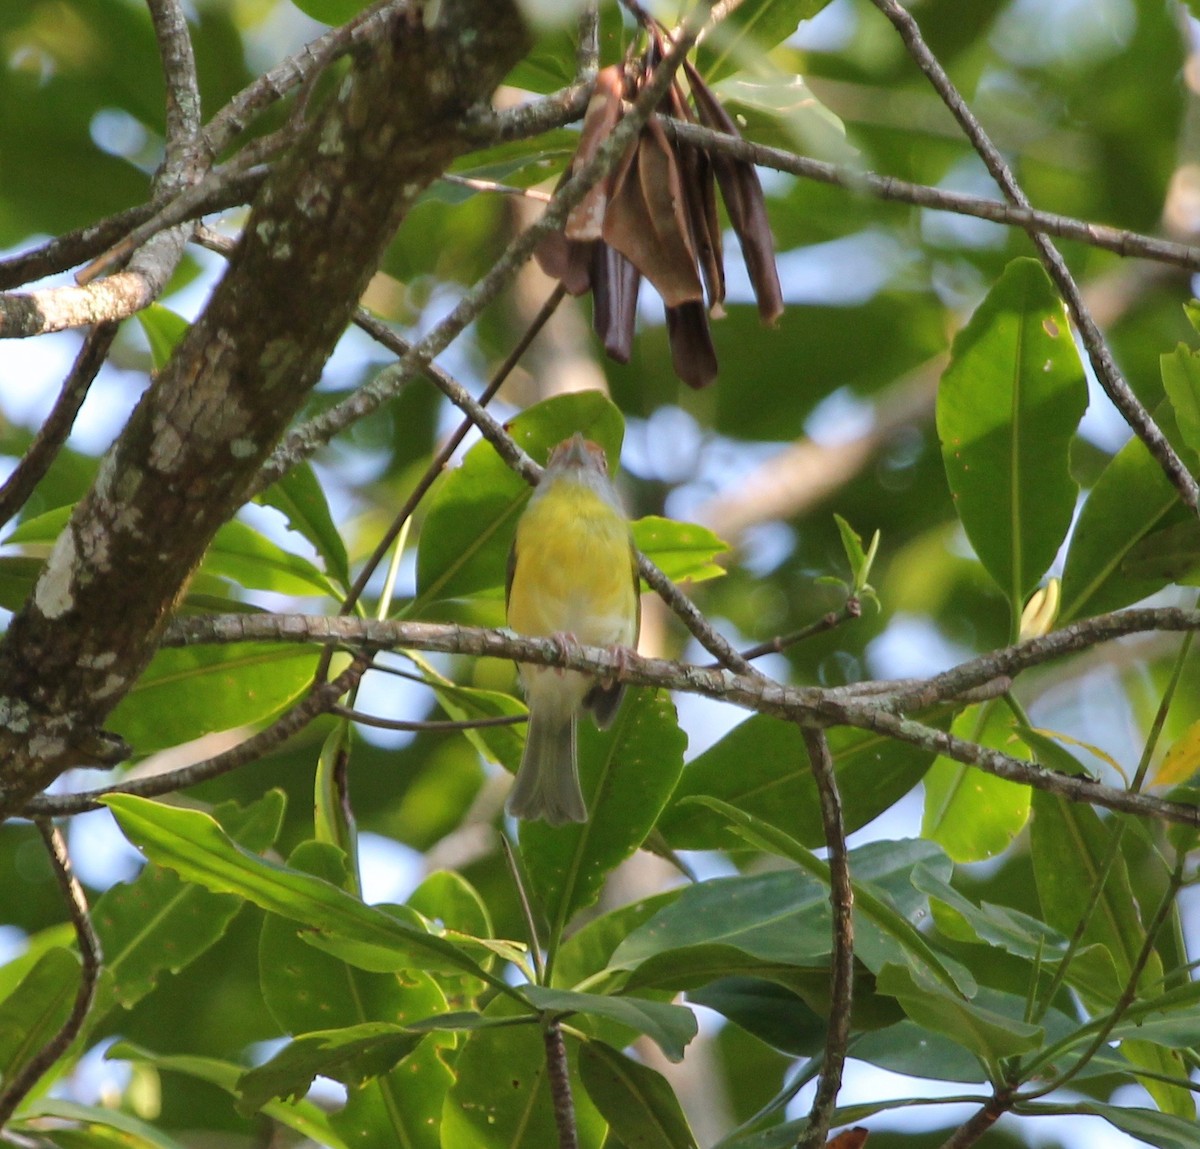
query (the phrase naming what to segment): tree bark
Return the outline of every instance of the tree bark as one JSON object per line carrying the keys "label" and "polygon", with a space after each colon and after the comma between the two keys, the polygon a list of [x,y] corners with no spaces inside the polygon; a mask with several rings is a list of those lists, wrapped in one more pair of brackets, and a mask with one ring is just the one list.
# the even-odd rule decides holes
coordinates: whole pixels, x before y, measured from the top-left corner
{"label": "tree bark", "polygon": [[315,114],[294,150],[281,158],[260,191],[238,247],[207,307],[139,403],[46,563],[30,600],[14,620],[0,648],[0,817],[11,815],[66,768],[87,756],[100,725],[150,661],[169,612],[218,527],[243,503],[254,477],[314,384],[396,228],[421,191],[469,146],[464,126],[468,111],[485,100],[527,47],[527,33],[511,0],[444,0],[437,4],[414,3],[392,17],[371,42],[356,47],[335,95]]}

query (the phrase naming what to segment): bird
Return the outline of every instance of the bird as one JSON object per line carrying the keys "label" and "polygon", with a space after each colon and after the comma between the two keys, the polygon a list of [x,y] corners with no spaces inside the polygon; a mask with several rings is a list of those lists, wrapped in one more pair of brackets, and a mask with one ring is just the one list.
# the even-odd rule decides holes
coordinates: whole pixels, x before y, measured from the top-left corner
{"label": "bird", "polygon": [[[519,520],[509,557],[506,596],[508,628],[526,637],[554,637],[557,641],[623,649],[635,646],[640,626],[640,602],[636,552],[626,514],[608,472],[604,450],[578,432],[552,449],[542,477]],[[518,667],[529,711],[524,756],[505,808],[517,819],[544,820],[552,826],[587,821],[588,813],[578,779],[577,724],[581,710],[590,710],[600,728],[608,727],[617,712],[624,687],[575,671],[523,664]]]}

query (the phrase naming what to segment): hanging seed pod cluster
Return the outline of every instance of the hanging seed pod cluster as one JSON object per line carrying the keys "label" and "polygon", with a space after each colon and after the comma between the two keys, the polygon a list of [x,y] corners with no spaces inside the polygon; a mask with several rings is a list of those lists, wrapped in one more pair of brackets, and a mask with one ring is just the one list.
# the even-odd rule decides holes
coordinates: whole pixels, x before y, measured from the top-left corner
{"label": "hanging seed pod cluster", "polygon": [[[631,352],[641,278],[648,279],[663,299],[674,370],[680,379],[696,389],[716,380],[718,368],[709,319],[721,317],[725,290],[722,238],[717,209],[717,187],[734,231],[739,240],[763,322],[773,324],[784,309],[762,189],[754,165],[677,141],[661,121],[653,115],[606,179],[597,182],[569,215],[563,230],[542,242],[536,255],[541,266],[573,295],[593,294],[593,325],[609,357],[627,363]],[[666,54],[662,31],[653,29],[639,70],[614,65],[600,71],[584,118],[579,145],[562,181],[592,159]],[[735,123],[693,66],[684,64],[690,100],[676,79],[657,110],[664,115],[738,137]]]}

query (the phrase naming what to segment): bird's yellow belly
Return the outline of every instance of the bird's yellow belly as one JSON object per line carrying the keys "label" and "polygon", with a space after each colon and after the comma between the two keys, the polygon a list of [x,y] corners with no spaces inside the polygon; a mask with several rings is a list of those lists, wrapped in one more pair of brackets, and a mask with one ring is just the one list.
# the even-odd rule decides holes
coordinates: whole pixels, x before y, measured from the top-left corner
{"label": "bird's yellow belly", "polygon": [[508,618],[510,627],[518,633],[536,636],[567,633],[583,644],[603,646],[632,643],[636,614],[635,593],[628,528],[623,520],[590,492],[578,491],[567,498],[544,500],[530,507],[520,523],[516,543],[517,560],[510,591]]}

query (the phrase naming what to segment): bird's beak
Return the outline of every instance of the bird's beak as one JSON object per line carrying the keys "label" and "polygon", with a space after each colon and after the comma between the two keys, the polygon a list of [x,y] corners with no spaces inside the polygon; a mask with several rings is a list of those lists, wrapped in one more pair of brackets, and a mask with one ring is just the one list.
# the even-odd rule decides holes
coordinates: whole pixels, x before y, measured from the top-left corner
{"label": "bird's beak", "polygon": [[583,467],[593,466],[587,443],[581,432],[576,432],[562,449],[561,461],[568,466]]}

